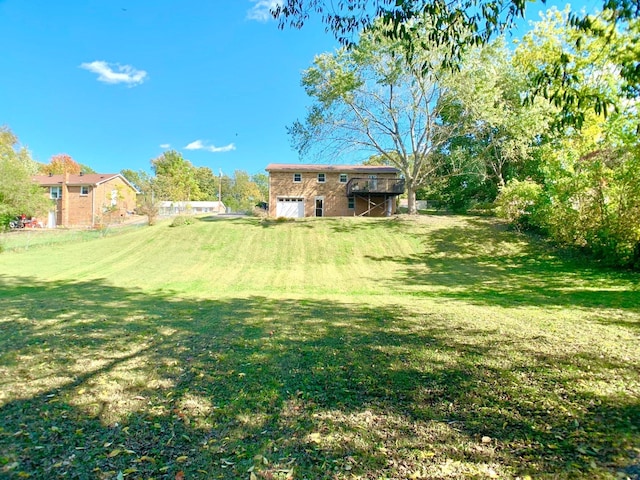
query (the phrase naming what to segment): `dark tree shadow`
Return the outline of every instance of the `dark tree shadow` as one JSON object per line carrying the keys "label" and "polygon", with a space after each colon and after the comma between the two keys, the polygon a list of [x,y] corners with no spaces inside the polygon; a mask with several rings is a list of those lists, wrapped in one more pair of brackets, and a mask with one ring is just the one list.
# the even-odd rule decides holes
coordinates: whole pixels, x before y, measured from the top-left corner
{"label": "dark tree shadow", "polygon": [[[504,338],[497,332],[460,326],[453,332],[451,320],[441,315],[417,314],[400,305],[380,307],[296,299],[274,300],[262,297],[207,299],[178,298],[169,292],[154,293],[122,288],[103,282],[44,282],[30,278],[0,277],[0,473],[7,478],[112,478],[123,471],[131,478],[172,478],[182,470],[188,478],[247,478],[251,469],[261,478],[285,478],[294,467],[296,478],[339,478],[353,473],[364,478],[404,478],[422,469],[429,470],[449,460],[478,468],[474,476],[489,464],[499,466],[502,477],[526,474],[567,477],[620,469],[634,461],[623,456],[639,445],[640,410],[638,397],[619,398],[596,395],[575,387],[585,358],[541,357],[528,349],[527,339]],[[635,367],[613,362],[599,364],[599,377],[626,375],[637,382]],[[510,358],[515,351],[525,352],[521,358]]]}
{"label": "dark tree shadow", "polygon": [[[369,257],[373,261],[397,263],[405,266],[401,274],[388,280],[390,287],[411,294],[462,300],[479,305],[510,307],[524,306],[561,307],[596,310],[618,309],[634,313],[640,312],[640,274],[603,268],[583,258],[567,257],[543,242],[507,231],[505,227],[492,219],[469,219],[464,227],[448,227],[432,231],[424,238],[424,252],[415,255],[391,257]],[[618,323],[623,326],[640,328],[640,323],[636,317],[623,319],[605,318],[606,323]],[[438,290],[432,288],[420,289],[422,287],[445,287]]]}

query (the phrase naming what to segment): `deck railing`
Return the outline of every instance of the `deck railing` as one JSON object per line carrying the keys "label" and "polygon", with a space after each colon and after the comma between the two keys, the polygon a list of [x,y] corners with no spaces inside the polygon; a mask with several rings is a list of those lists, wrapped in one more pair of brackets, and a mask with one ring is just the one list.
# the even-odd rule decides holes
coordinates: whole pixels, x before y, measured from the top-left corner
{"label": "deck railing", "polygon": [[346,186],[347,196],[364,193],[375,194],[385,194],[398,195],[404,193],[405,185],[405,180],[401,178],[351,178]]}

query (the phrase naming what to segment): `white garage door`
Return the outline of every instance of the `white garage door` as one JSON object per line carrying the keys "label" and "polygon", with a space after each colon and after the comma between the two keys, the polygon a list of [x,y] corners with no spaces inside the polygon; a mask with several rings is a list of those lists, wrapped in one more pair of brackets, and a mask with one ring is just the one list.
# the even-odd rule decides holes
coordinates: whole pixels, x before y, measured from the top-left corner
{"label": "white garage door", "polygon": [[285,198],[278,198],[276,206],[276,216],[279,217],[296,218],[300,218],[304,217],[304,199],[296,197],[290,197]]}

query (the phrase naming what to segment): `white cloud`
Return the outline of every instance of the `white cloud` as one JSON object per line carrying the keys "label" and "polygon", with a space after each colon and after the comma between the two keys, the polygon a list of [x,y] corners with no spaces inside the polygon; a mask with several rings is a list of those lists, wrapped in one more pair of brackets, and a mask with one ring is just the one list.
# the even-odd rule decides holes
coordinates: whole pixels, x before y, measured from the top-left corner
{"label": "white cloud", "polygon": [[201,140],[197,140],[193,142],[192,142],[185,147],[185,149],[190,150],[197,150],[205,148]]}
{"label": "white cloud", "polygon": [[89,63],[82,63],[79,67],[98,74],[98,81],[110,84],[124,83],[133,86],[143,83],[147,78],[147,72],[143,70],[138,70],[129,65],[112,64],[102,61],[96,61]]}
{"label": "white cloud", "polygon": [[232,143],[225,146],[221,147],[210,146],[205,148],[207,151],[216,153],[219,152],[227,152],[236,150],[235,144]]}
{"label": "white cloud", "polygon": [[167,143],[159,145],[160,147],[160,148],[164,149],[168,149],[170,148],[170,144]]}
{"label": "white cloud", "polygon": [[249,0],[255,4],[252,8],[248,10],[247,15],[248,19],[257,21],[262,22],[266,22],[273,18],[273,17],[270,11],[283,4],[283,0]]}
{"label": "white cloud", "polygon": [[236,149],[235,144],[232,143],[225,146],[219,147],[214,146],[216,145],[207,145],[199,139],[190,143],[184,148],[187,150],[204,150],[210,152],[216,153],[232,151]]}

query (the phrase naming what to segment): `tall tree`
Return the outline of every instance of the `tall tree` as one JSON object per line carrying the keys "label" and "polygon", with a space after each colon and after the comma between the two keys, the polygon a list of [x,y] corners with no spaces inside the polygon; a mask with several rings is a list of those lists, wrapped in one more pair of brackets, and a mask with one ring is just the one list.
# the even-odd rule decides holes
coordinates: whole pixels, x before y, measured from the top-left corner
{"label": "tall tree", "polygon": [[448,123],[472,122],[476,127],[447,143],[441,153],[450,157],[452,165],[457,165],[464,175],[444,177],[437,186],[436,197],[454,209],[464,210],[474,202],[491,202],[509,179],[519,176],[522,171],[529,175],[535,172],[534,152],[547,138],[553,109],[548,103],[540,99],[526,104],[522,102],[523,92],[528,91],[528,79],[521,66],[513,60],[513,56],[501,36],[495,42],[472,50],[465,56],[455,83],[449,93],[449,102],[454,108],[447,109],[443,115],[443,122]]}
{"label": "tall tree", "polygon": [[259,196],[257,201],[264,202],[268,201],[269,195],[269,178],[267,174],[262,173],[258,173],[251,176],[251,180],[255,183],[257,187],[259,192]]}
{"label": "tall tree", "polygon": [[[325,0],[282,0],[273,8],[272,13],[282,27],[288,25],[300,29],[311,16],[318,15],[343,44],[350,44],[363,29],[371,28],[379,18],[389,27],[386,31],[391,38],[403,38],[418,50],[424,40],[444,48],[444,63],[456,70],[464,53],[469,47],[488,43],[492,36],[515,27],[515,20],[524,16],[527,0],[347,0],[336,2]],[[563,120],[566,124],[579,124],[584,115],[574,115],[576,103],[602,114],[612,105],[607,97],[597,92],[591,94],[582,90],[580,78],[574,75],[570,56],[560,55],[550,59],[552,64],[550,69],[541,72],[536,78],[537,89],[535,93],[553,101],[565,114]],[[598,15],[572,14],[569,21],[579,37],[574,40],[579,44],[584,36],[597,36],[607,42],[620,30],[637,30],[640,7],[638,0],[602,0],[602,9]],[[635,97],[640,91],[640,69],[638,65],[640,38],[636,38],[635,43],[615,53],[612,59],[619,71],[626,90]],[[415,19],[427,17],[429,26],[423,37],[414,37]]]}
{"label": "tall tree", "polygon": [[199,189],[199,194],[198,198],[193,198],[194,200],[211,201],[218,200],[220,192],[220,177],[214,174],[210,167],[195,167],[195,179]]}
{"label": "tall tree", "polygon": [[[317,56],[312,67],[303,73],[302,84],[314,102],[304,122],[297,121],[289,129],[293,144],[302,156],[314,151],[322,155],[341,155],[357,152],[363,159],[378,155],[401,171],[405,178],[408,196],[409,213],[416,213],[415,192],[431,180],[449,158],[436,153],[453,137],[460,136],[469,128],[473,128],[472,123],[442,123],[442,115],[451,108],[449,92],[456,76],[442,62],[442,50],[435,44],[425,44],[410,56],[404,54],[406,43],[400,39],[391,39],[385,35],[385,26],[380,24],[364,33],[355,47]],[[427,41],[417,39],[423,33],[415,22],[415,43]]]}
{"label": "tall tree", "polygon": [[6,226],[11,218],[17,215],[24,214],[31,216],[43,215],[52,204],[45,196],[42,189],[31,181],[31,176],[37,172],[37,165],[31,158],[27,149],[20,146],[17,137],[6,127],[0,127],[0,226]]}
{"label": "tall tree", "polygon": [[153,225],[156,221],[159,211],[159,202],[155,190],[155,178],[150,175],[144,170],[134,171],[129,169],[125,169],[120,172],[127,180],[137,188],[140,193],[137,196],[137,212],[148,217],[148,225]]}
{"label": "tall tree", "polygon": [[265,200],[258,185],[246,171],[240,170],[235,170],[233,176],[230,180],[230,184],[223,194],[223,199],[224,203],[235,211],[244,211],[249,212],[253,210],[257,203]]}
{"label": "tall tree", "polygon": [[200,192],[198,184],[196,180],[196,171],[190,162],[184,159],[180,153],[174,150],[169,150],[151,161],[156,178],[154,188],[159,200],[182,201],[189,201],[200,197]]}
{"label": "tall tree", "polygon": [[120,173],[133,185],[141,192],[145,191],[150,189],[153,179],[146,171],[142,170],[136,171],[129,169],[123,169]]}
{"label": "tall tree", "polygon": [[70,155],[62,153],[52,156],[49,163],[40,166],[40,172],[44,174],[62,174],[66,173],[73,174],[78,174],[83,170],[81,165],[74,160]]}

